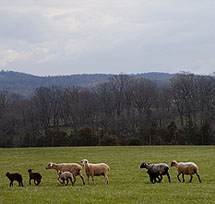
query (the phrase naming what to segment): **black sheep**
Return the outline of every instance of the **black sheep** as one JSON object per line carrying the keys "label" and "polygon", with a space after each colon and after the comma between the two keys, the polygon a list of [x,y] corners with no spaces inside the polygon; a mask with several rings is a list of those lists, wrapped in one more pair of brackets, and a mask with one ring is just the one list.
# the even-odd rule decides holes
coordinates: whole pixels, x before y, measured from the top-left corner
{"label": "black sheep", "polygon": [[34,181],[34,184],[37,185],[39,185],[41,181],[42,177],[39,173],[33,173],[32,170],[34,170],[30,168],[29,170],[28,168],[29,176],[29,183],[31,186],[31,179],[35,180]]}
{"label": "black sheep", "polygon": [[146,172],[149,174],[149,175],[151,183],[156,183],[156,182],[160,183],[162,180],[162,175],[161,175],[157,172],[155,172],[150,169]]}
{"label": "black sheep", "polygon": [[6,174],[6,175],[10,181],[10,185],[8,186],[13,186],[13,182],[14,180],[18,181],[20,187],[21,185],[23,188],[23,183],[22,182],[23,178],[22,178],[21,174],[17,173],[11,173],[11,175],[8,171]]}

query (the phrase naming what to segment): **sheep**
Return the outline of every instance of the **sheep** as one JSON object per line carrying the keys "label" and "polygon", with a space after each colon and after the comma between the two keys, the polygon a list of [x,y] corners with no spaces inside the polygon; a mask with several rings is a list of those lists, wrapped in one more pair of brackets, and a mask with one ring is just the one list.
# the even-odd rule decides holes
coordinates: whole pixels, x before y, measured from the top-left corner
{"label": "sheep", "polygon": [[103,175],[105,178],[105,184],[108,184],[109,183],[107,174],[110,169],[110,168],[107,164],[103,163],[93,164],[89,163],[87,159],[85,159],[81,161],[82,164],[85,168],[85,172],[87,176],[88,182],[88,186],[90,182],[89,181],[90,176],[91,176],[93,184],[95,184],[94,176],[98,176]]}
{"label": "sheep", "polygon": [[80,176],[81,180],[82,178],[83,185],[85,185],[85,182],[81,172],[82,168],[79,164],[75,163],[64,163],[58,164],[51,162],[49,162],[46,168],[47,169],[55,169],[57,172],[60,171],[62,172],[67,171],[71,172],[73,174],[74,182],[73,181],[74,185],[76,181],[76,176]]}
{"label": "sheep", "polygon": [[10,185],[10,187],[13,186],[13,182],[14,180],[18,181],[20,187],[21,185],[23,188],[23,182],[22,181],[23,179],[21,174],[17,173],[11,173],[7,172],[6,175],[10,181],[9,187]]}
{"label": "sheep", "polygon": [[174,159],[171,163],[171,167],[174,166],[175,166],[178,172],[177,179],[178,177],[179,182],[181,182],[180,178],[179,177],[181,173],[182,175],[183,182],[185,182],[184,175],[184,174],[189,175],[190,175],[190,179],[189,183],[191,183],[192,182],[193,174],[196,174],[200,183],[201,183],[201,181],[198,171],[198,167],[195,163],[191,162],[187,162],[183,163],[184,162],[177,163]]}
{"label": "sheep", "polygon": [[33,173],[32,170],[34,169],[30,168],[28,169],[29,175],[29,185],[31,185],[31,179],[35,180],[34,181],[34,184],[37,185],[39,185],[41,181],[42,177],[40,174],[41,173]]}
{"label": "sheep", "polygon": [[[148,173],[150,177],[150,181],[153,183],[157,182],[161,182],[162,178],[162,175],[167,175],[167,176],[170,183],[170,178],[168,170],[169,170],[169,166],[166,164],[165,163],[153,164],[142,163],[140,167],[141,168],[145,168],[149,171],[146,172]],[[158,178],[158,181],[155,179]]]}
{"label": "sheep", "polygon": [[[69,181],[70,180],[72,184],[73,187],[74,184],[72,180],[74,178],[72,173],[68,171],[63,172],[59,171],[58,172],[58,179],[59,183],[60,183],[67,186]],[[65,185],[65,181],[66,179],[67,183]],[[60,180],[60,179],[63,181],[62,183]]]}
{"label": "sheep", "polygon": [[162,176],[158,173],[160,172],[155,172],[151,169],[150,169],[148,170],[147,171],[147,172],[149,175],[151,183],[159,182],[159,184],[162,180]]}

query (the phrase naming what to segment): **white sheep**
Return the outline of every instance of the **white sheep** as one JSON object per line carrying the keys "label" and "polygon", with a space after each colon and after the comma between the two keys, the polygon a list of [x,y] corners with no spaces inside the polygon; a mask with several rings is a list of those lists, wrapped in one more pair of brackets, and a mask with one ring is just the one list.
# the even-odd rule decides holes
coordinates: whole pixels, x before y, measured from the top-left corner
{"label": "white sheep", "polygon": [[79,164],[75,163],[64,163],[58,164],[51,162],[49,162],[46,168],[47,169],[54,169],[58,172],[59,171],[63,172],[68,171],[72,173],[73,175],[74,181],[74,185],[76,181],[76,176],[80,176],[81,180],[82,178],[83,185],[85,185],[85,182],[81,172],[82,168]]}
{"label": "white sheep", "polygon": [[[162,178],[162,175],[167,175],[167,176],[170,183],[170,178],[168,170],[169,170],[169,166],[166,164],[165,163],[153,164],[142,163],[140,167],[141,168],[145,168],[149,171],[146,172],[148,173],[150,177],[150,181],[153,183],[157,182],[161,182]],[[158,178],[158,181],[155,179]]]}
{"label": "white sheep", "polygon": [[[58,172],[58,179],[59,183],[60,183],[67,186],[69,181],[70,180],[72,184],[73,185],[74,185],[73,180],[74,178],[72,173],[68,171],[63,172],[59,171]],[[67,183],[65,185],[65,181],[66,179]],[[62,179],[63,182],[61,182]]]}
{"label": "white sheep", "polygon": [[108,182],[108,175],[107,177],[108,172],[110,169],[110,168],[107,164],[103,163],[94,164],[90,163],[89,163],[87,159],[85,159],[81,161],[82,164],[85,168],[86,176],[87,174],[88,183],[89,185],[89,179],[91,175],[93,184],[95,184],[94,176],[99,176],[103,175],[105,178],[105,184],[108,184],[109,180]]}
{"label": "white sheep", "polygon": [[177,177],[180,183],[181,181],[179,177],[181,173],[182,175],[183,182],[185,181],[184,176],[184,174],[189,175],[190,175],[190,181],[188,182],[192,182],[193,174],[196,174],[200,183],[201,183],[201,181],[198,171],[198,167],[195,163],[191,162],[185,162],[185,163],[183,162],[177,163],[174,159],[171,163],[171,167],[174,166],[177,168],[178,173]]}

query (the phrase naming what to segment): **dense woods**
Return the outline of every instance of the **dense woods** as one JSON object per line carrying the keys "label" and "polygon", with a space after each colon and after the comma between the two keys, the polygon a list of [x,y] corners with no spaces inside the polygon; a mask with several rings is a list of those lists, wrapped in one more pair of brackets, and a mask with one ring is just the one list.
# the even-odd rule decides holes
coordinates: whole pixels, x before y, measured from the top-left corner
{"label": "dense woods", "polygon": [[106,81],[101,82],[89,87],[78,86],[64,87],[55,86],[49,87],[39,87],[33,92],[32,96],[27,98],[11,92],[6,89],[0,91],[0,147],[23,147],[46,146],[74,146],[97,145],[145,145],[182,144],[207,145],[215,143],[215,80],[214,76],[202,76],[189,73],[182,73],[173,76],[164,83],[157,83],[153,80],[142,78],[138,78],[122,74],[109,77]]}

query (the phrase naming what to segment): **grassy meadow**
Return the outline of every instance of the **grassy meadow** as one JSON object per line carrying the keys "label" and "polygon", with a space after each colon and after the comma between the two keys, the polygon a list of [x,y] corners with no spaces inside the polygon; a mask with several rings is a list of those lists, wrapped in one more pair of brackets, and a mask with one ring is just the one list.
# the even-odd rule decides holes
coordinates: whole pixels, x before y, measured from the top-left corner
{"label": "grassy meadow", "polygon": [[[0,204],[15,203],[25,204],[35,203],[48,203],[52,204],[67,203],[158,203],[177,203],[183,204],[192,203],[215,203],[215,146],[142,146],[132,147],[121,146],[117,147],[70,147],[48,148],[33,148],[11,149],[0,149]],[[111,169],[109,173],[109,185],[104,185],[104,177],[95,177],[96,185],[90,184],[83,187],[80,177],[77,177],[77,182],[75,186],[61,186],[57,181],[57,174],[55,170],[45,170],[47,163],[51,161],[56,163],[67,162],[75,162],[80,164],[80,160],[87,158],[91,163],[104,162],[108,164]],[[200,184],[195,174],[192,183],[188,183],[190,177],[185,175],[185,183],[179,183],[176,178],[177,172],[175,167],[170,168],[171,184],[165,175],[161,183],[151,184],[145,169],[138,168],[142,162],[155,163],[165,162],[169,165],[173,159],[180,161],[193,161],[198,164],[200,176],[203,182]],[[18,187],[16,180],[13,187],[9,187],[9,180],[5,175],[8,170],[11,173],[17,172],[22,174],[24,181],[24,188]],[[40,172],[43,177],[40,185],[36,186],[28,184],[28,168],[33,168],[35,172]],[[83,174],[86,180],[85,172],[83,170]]]}

